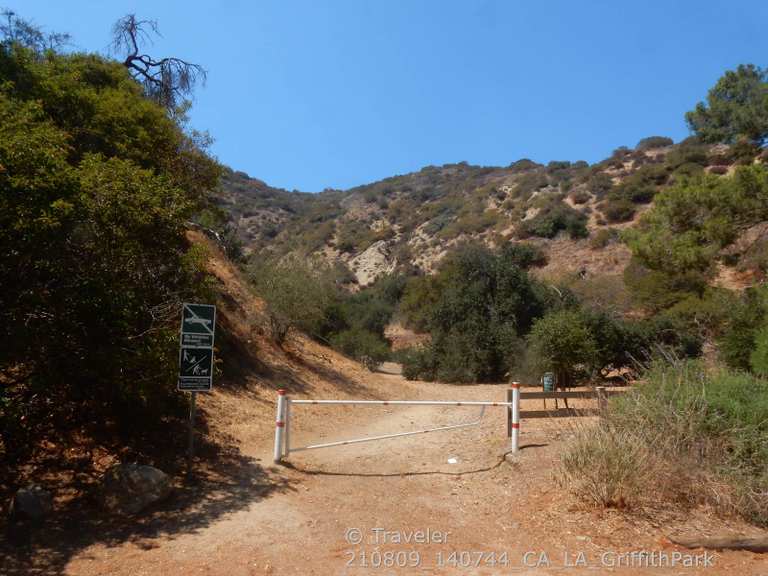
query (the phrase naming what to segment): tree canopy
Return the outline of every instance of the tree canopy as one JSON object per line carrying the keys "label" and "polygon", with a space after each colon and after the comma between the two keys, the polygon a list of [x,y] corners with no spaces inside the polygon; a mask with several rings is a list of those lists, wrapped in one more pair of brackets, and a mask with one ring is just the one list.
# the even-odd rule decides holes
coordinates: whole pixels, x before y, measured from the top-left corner
{"label": "tree canopy", "polygon": [[184,239],[185,222],[206,204],[208,191],[218,182],[219,166],[185,129],[182,117],[173,115],[148,97],[122,64],[93,54],[64,54],[5,35],[0,45],[0,336],[4,343],[0,351],[0,370],[22,366],[35,383],[71,397],[113,409],[125,401],[162,408],[161,402],[148,402],[152,398],[166,398],[173,387],[176,358],[176,321],[181,300],[205,295],[207,284],[200,267],[200,254]]}
{"label": "tree canopy", "polygon": [[711,143],[733,143],[743,137],[759,145],[764,144],[768,135],[768,71],[748,63],[726,72],[709,92],[706,101],[698,103],[694,109],[686,114],[686,120],[689,126],[703,141]]}

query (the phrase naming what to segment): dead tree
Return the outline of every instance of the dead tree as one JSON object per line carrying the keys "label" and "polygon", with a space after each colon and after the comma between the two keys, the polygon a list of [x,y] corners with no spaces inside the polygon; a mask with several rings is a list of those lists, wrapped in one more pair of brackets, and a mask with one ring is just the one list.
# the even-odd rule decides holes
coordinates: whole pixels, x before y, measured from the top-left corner
{"label": "dead tree", "polygon": [[116,22],[113,27],[112,51],[124,57],[123,64],[129,71],[132,77],[143,85],[148,96],[154,99],[170,110],[174,110],[185,98],[192,94],[196,85],[205,83],[207,73],[200,65],[188,62],[179,58],[171,57],[157,59],[143,52],[142,45],[152,41],[152,36],[160,36],[156,20],[138,20],[134,14],[129,14]]}

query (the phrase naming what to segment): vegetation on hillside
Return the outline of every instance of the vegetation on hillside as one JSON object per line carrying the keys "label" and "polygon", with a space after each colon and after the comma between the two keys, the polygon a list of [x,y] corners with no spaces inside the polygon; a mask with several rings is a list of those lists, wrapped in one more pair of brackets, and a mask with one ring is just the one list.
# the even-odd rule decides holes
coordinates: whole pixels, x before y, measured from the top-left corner
{"label": "vegetation on hillside", "polygon": [[401,354],[406,377],[454,382],[500,381],[509,373],[518,378],[530,381],[543,371],[555,371],[563,385],[573,384],[580,378],[606,375],[613,370],[634,365],[661,352],[695,357],[701,350],[701,340],[673,317],[665,315],[639,320],[624,319],[612,300],[603,298],[600,290],[578,294],[562,284],[558,286],[537,280],[530,272],[531,267],[542,262],[541,253],[524,244],[511,243],[496,251],[477,245],[468,245],[449,255],[435,276],[413,277],[406,286],[400,305],[400,313],[407,324],[419,330],[429,332],[431,339],[428,345]]}
{"label": "vegetation on hillside", "polygon": [[578,496],[597,505],[622,508],[666,508],[670,501],[691,507],[705,503],[727,514],[734,512],[759,525],[768,526],[768,381],[741,372],[721,371],[710,372],[695,363],[673,367],[656,366],[648,375],[646,383],[624,396],[611,400],[606,418],[596,427],[585,427],[578,430],[576,439],[562,456],[561,481]]}
{"label": "vegetation on hillside", "polygon": [[709,92],[706,103],[700,102],[693,111],[686,113],[686,119],[691,129],[699,135],[703,141],[718,143],[735,143],[741,138],[761,146],[768,136],[768,71],[750,64],[738,66],[736,70],[726,72]]}
{"label": "vegetation on hillside", "polygon": [[408,285],[404,298],[407,308],[417,313],[414,319],[431,333],[431,342],[428,346],[405,357],[405,372],[408,377],[458,382],[486,381],[502,378],[509,368],[511,358],[520,347],[520,338],[529,331],[534,320],[543,314],[552,298],[549,290],[528,275],[525,264],[531,259],[525,254],[521,262],[514,244],[496,254],[481,245],[469,245],[453,253],[444,263],[436,277],[415,279]]}
{"label": "vegetation on hillside", "polygon": [[266,301],[270,334],[276,343],[283,345],[293,330],[298,330],[365,364],[372,369],[390,357],[389,345],[383,333],[394,313],[396,305],[401,296],[405,280],[402,276],[381,278],[371,286],[353,294],[343,287],[343,271],[329,267],[321,261],[306,262],[296,259],[278,259],[273,257],[256,260],[250,267],[250,277],[257,292]]}
{"label": "vegetation on hillside", "polygon": [[[750,65],[728,72],[686,118],[695,134],[679,144],[658,135],[641,140],[635,148],[620,147],[599,163],[556,161],[543,165],[524,159],[502,168],[447,163],[352,189],[309,194],[275,189],[240,172],[224,169],[205,152],[211,139],[188,128],[184,98],[205,75],[201,67],[174,58],[157,60],[142,54],[138,42],[155,24],[129,16],[116,24],[116,45],[124,50],[122,63],[96,55],[61,51],[64,35],[48,35],[13,17],[0,26],[0,295],[0,453],[21,461],[40,427],[91,426],[129,437],[139,419],[149,428],[179,415],[183,400],[175,391],[180,302],[216,297],[201,264],[205,255],[186,241],[184,231],[192,221],[218,239],[231,257],[248,268],[255,291],[266,301],[269,334],[277,345],[286,346],[293,330],[302,332],[373,368],[391,356],[384,329],[395,318],[430,337],[425,345],[400,353],[406,377],[451,382],[499,381],[511,375],[534,382],[542,371],[554,371],[562,385],[597,379],[661,359],[678,367],[650,372],[650,384],[614,405],[608,421],[582,434],[563,462],[565,479],[576,493],[608,506],[645,503],[649,474],[659,474],[663,495],[682,500],[695,493],[694,483],[724,487],[716,496],[753,521],[766,524],[766,378],[768,374],[768,288],[756,281],[768,274],[768,244],[763,227],[768,220],[768,171],[763,146],[768,136],[767,72]],[[625,241],[633,256],[621,279],[577,274],[548,280],[536,269],[547,264],[547,247],[566,237],[596,254],[611,244]],[[384,262],[368,286],[355,286],[354,267],[374,244]],[[706,344],[714,345],[730,371],[705,372],[696,363],[680,369],[680,360],[700,356]],[[725,268],[750,273],[753,285],[739,292],[716,282]]]}
{"label": "vegetation on hillside", "polygon": [[723,359],[734,368],[750,369],[749,357],[757,345],[757,334],[765,323],[766,314],[761,306],[740,304],[740,300],[760,300],[750,295],[751,291],[740,297],[725,290],[710,287],[719,263],[734,256],[724,254],[724,249],[730,246],[751,226],[768,219],[768,172],[762,164],[740,168],[731,176],[700,175],[677,183],[659,195],[652,210],[645,215],[638,227],[625,233],[625,237],[634,254],[634,261],[626,270],[625,277],[638,302],[647,308],[675,318],[705,338],[721,340]]}
{"label": "vegetation on hillside", "polygon": [[186,129],[183,107],[170,111],[154,101],[130,75],[124,65],[93,54],[63,53],[39,44],[36,28],[12,18],[0,42],[0,284],[1,372],[7,381],[0,389],[0,436],[8,457],[17,458],[32,445],[26,441],[38,425],[77,404],[72,417],[98,425],[114,420],[129,430],[140,412],[151,412],[150,423],[178,407],[179,395],[174,392],[179,305],[185,299],[204,298],[209,293],[198,250],[190,248],[184,237],[184,222],[206,206],[208,191],[216,187],[220,166],[205,153],[204,140]]}

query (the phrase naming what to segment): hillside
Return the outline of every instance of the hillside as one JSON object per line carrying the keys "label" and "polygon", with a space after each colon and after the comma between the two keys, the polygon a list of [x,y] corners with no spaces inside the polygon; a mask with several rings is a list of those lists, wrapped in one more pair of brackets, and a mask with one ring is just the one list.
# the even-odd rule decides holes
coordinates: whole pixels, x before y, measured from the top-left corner
{"label": "hillside", "polygon": [[494,247],[511,240],[526,239],[544,247],[549,255],[549,272],[621,273],[629,259],[629,250],[615,242],[618,231],[632,224],[651,205],[657,192],[679,179],[704,171],[720,174],[730,173],[735,163],[745,161],[729,146],[700,144],[693,138],[677,144],[666,138],[654,137],[643,140],[635,149],[618,148],[609,159],[592,165],[582,162],[550,162],[547,166],[523,159],[505,167],[481,167],[464,163],[425,167],[418,172],[393,177],[344,191],[331,190],[310,194],[275,189],[240,172],[226,172],[216,202],[229,216],[248,254],[265,250],[280,255],[291,252],[303,255],[319,255],[330,262],[343,262],[360,285],[366,285],[382,274],[413,267],[429,273],[450,248],[466,240],[477,240]]}

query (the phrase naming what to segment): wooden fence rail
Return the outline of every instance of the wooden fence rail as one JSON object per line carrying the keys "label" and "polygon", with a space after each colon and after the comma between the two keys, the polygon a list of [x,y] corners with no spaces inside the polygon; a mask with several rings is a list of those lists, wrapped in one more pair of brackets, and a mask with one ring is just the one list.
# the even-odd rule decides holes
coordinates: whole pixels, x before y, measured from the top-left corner
{"label": "wooden fence rail", "polygon": [[582,391],[555,391],[551,392],[533,391],[521,391],[520,396],[521,400],[548,399],[560,400],[571,399],[597,399],[597,408],[564,408],[546,409],[546,402],[543,410],[520,410],[520,417],[524,419],[531,418],[555,418],[589,416],[598,416],[604,414],[607,409],[607,398],[625,393],[627,389],[615,390],[608,390],[604,387],[598,386],[594,390]]}

